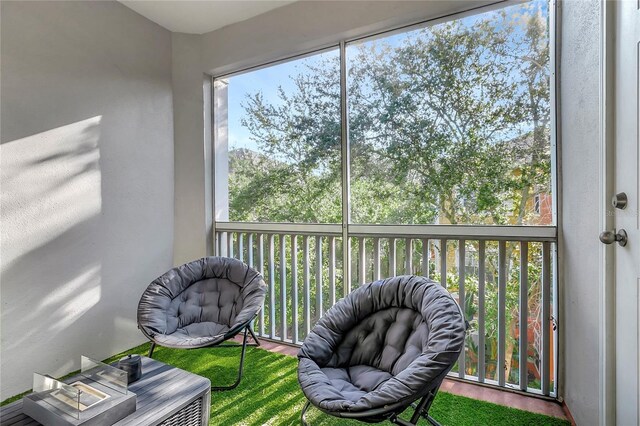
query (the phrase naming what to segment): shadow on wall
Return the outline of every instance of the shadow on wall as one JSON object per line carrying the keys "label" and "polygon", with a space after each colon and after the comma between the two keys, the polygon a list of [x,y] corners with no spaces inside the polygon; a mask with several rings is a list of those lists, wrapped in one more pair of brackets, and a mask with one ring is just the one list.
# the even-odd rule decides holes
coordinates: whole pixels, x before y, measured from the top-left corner
{"label": "shadow on wall", "polygon": [[[37,366],[42,373],[65,374],[77,363],[77,359],[61,359],[60,354],[68,353],[73,345],[86,347],[86,342],[74,342],[73,336],[85,336],[95,324],[83,320],[86,313],[100,303],[102,293],[101,282],[101,248],[97,245],[102,205],[101,192],[100,152],[99,147],[101,115],[2,144],[1,153],[2,210],[1,285],[2,304],[1,337],[3,389],[2,398],[8,397],[5,384],[28,381],[32,372],[28,361],[34,357],[30,350],[41,351],[44,346],[51,357],[39,356],[47,361]],[[25,359],[25,368],[16,364],[15,359]]]}

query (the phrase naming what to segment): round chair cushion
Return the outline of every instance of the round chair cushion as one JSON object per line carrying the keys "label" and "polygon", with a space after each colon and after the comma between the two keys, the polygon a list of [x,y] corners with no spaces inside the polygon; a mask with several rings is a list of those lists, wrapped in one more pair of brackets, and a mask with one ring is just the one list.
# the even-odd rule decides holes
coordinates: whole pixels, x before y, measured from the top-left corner
{"label": "round chair cushion", "polygon": [[176,348],[194,348],[214,345],[234,336],[255,317],[261,308],[265,298],[266,284],[259,273],[239,260],[221,257],[206,257],[172,269],[152,282],[144,292],[138,306],[138,325],[145,335],[162,346]]}
{"label": "round chair cushion", "polygon": [[436,386],[455,363],[464,345],[466,326],[459,305],[442,286],[424,277],[412,276],[400,276],[363,285],[335,304],[318,322],[306,338],[299,352],[298,378],[304,394],[313,405],[327,412],[361,412],[406,401],[407,405]]}

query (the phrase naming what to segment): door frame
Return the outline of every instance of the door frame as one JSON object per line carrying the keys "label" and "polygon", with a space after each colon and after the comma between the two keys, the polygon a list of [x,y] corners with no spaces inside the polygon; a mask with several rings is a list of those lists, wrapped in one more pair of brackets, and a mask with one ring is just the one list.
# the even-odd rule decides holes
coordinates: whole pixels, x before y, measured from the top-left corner
{"label": "door frame", "polygon": [[[605,1],[601,3],[600,38],[600,151],[599,190],[600,196],[599,223],[601,231],[615,228],[614,213],[609,199],[614,192],[615,140],[615,58],[614,33],[616,14],[616,2]],[[599,269],[600,280],[599,301],[599,354],[598,358],[599,416],[598,423],[603,426],[615,424],[616,414],[616,374],[615,351],[616,342],[615,317],[615,245],[600,244],[599,253],[600,262]]]}

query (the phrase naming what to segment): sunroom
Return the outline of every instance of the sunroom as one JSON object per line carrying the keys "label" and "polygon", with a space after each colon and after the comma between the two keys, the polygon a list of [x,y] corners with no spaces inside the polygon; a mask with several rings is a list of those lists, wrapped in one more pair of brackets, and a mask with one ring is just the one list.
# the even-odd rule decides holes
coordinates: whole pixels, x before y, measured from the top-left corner
{"label": "sunroom", "polygon": [[[135,414],[94,424],[298,424],[308,394],[299,387],[296,355],[309,336],[359,290],[406,275],[434,282],[455,300],[467,324],[462,347],[433,401],[384,420],[404,424],[415,410],[442,424],[640,424],[640,365],[640,220],[639,75],[640,10],[632,0],[429,1],[1,1],[1,362],[0,424],[40,424],[42,417],[28,416],[28,401],[47,383],[65,390],[71,373],[87,378],[90,368],[125,365],[130,354],[142,355],[142,379],[123,384],[125,395],[136,395]],[[259,347],[243,347],[240,329],[221,345],[191,349],[157,346],[141,324],[141,297],[147,288],[187,264],[211,257],[234,258],[264,279],[264,300],[244,331]],[[307,413],[307,424],[357,424],[312,406]],[[78,401],[73,425],[87,419]],[[236,380],[232,390],[215,387]]]}

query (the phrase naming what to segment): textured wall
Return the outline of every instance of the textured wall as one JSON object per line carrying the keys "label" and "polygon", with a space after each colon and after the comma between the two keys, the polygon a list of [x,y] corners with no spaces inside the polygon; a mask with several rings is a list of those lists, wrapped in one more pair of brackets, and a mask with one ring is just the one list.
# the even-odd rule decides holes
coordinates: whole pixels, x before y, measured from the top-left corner
{"label": "textured wall", "polygon": [[204,93],[203,75],[201,61],[201,48],[202,36],[174,33],[172,37],[173,56],[172,61],[172,73],[174,120],[175,166],[175,219],[174,264],[178,265],[198,258],[207,254],[207,243],[206,212],[212,210],[211,204],[207,202],[206,180],[211,178],[210,169],[205,167],[205,120],[211,120],[210,114],[206,117],[203,109],[205,100],[210,102],[210,93]]}
{"label": "textured wall", "polygon": [[144,341],[135,323],[137,300],[148,283],[172,265],[173,223],[173,167],[171,65],[171,33],[115,2],[1,2],[1,10],[1,216],[1,399],[30,388],[33,371],[58,375],[79,367],[79,356],[85,354],[100,359]]}
{"label": "textured wall", "polygon": [[564,398],[578,425],[590,425],[598,423],[598,387],[599,319],[598,312],[601,281],[600,272],[599,212],[601,208],[599,189],[600,113],[600,94],[599,90],[600,68],[599,62],[600,48],[600,3],[596,0],[579,1],[567,1],[562,3],[561,60],[560,64],[561,76],[560,92],[561,102],[562,183],[561,187],[562,201],[563,245],[564,249],[561,253],[564,301],[560,307],[562,311],[564,341],[560,343],[564,351],[563,365],[564,369]]}

